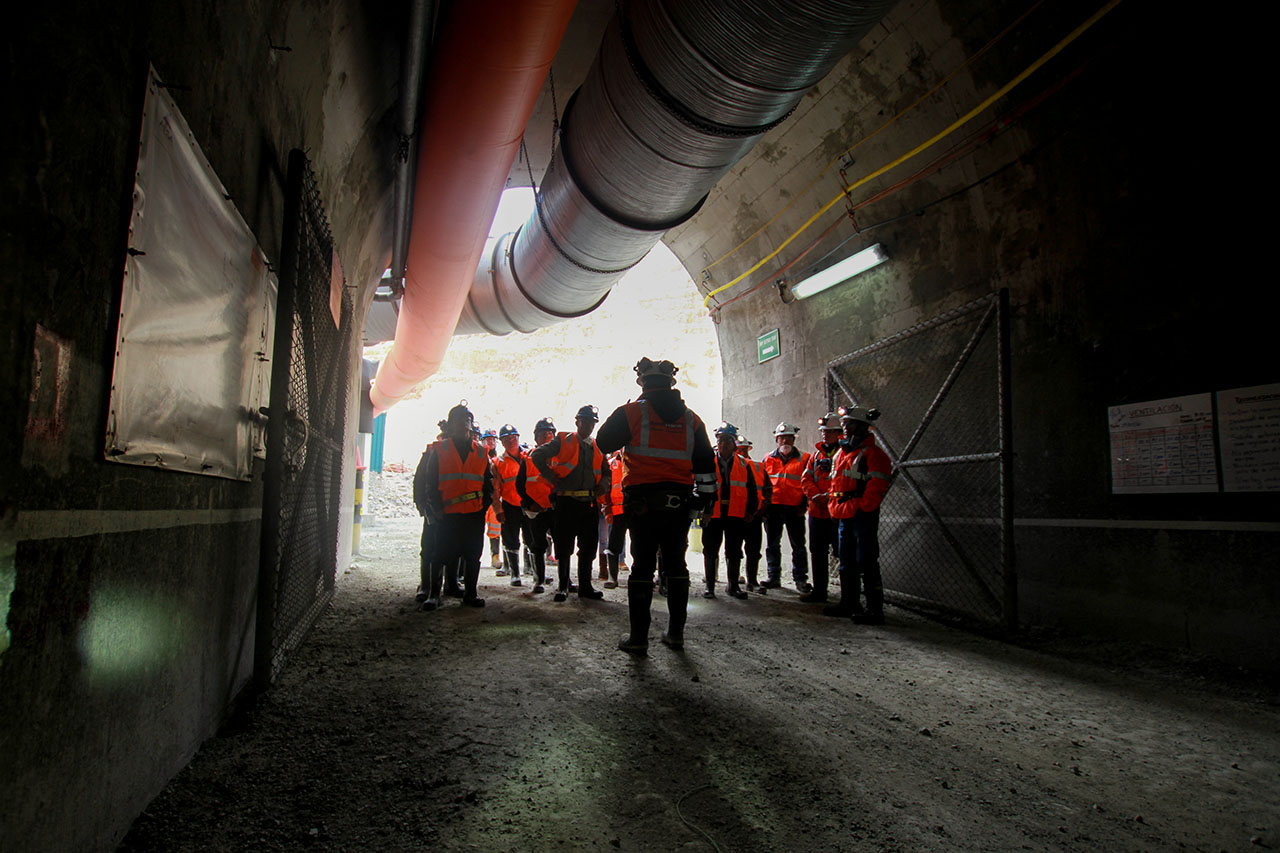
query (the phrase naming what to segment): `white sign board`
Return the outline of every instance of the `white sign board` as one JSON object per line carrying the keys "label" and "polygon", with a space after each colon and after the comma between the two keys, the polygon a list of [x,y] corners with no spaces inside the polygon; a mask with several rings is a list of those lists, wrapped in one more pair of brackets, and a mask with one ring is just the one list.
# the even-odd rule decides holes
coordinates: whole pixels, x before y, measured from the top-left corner
{"label": "white sign board", "polygon": [[1224,491],[1241,492],[1280,491],[1280,383],[1218,392],[1217,402]]}
{"label": "white sign board", "polygon": [[1202,492],[1215,492],[1219,489],[1214,448],[1212,399],[1209,393],[1160,400],[1109,407],[1109,416],[1112,465],[1112,491],[1116,494]]}

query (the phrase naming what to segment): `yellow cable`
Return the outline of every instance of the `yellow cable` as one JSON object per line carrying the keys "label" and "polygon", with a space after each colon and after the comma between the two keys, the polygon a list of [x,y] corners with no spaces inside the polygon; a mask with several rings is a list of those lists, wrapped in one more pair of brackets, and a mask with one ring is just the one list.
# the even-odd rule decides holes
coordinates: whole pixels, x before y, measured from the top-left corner
{"label": "yellow cable", "polygon": [[1122,0],[1110,0],[1105,5],[1058,43],[1011,80],[977,106],[936,135],[895,160],[844,188],[769,254],[733,280],[709,293],[704,300],[704,308],[713,296],[736,284],[774,258],[787,246],[848,193],[923,152],[956,131],[992,105],[1055,56],[1119,4]]}
{"label": "yellow cable", "polygon": [[1034,4],[979,50],[951,71],[934,86],[908,106],[861,139],[843,151],[823,167],[811,181],[797,193],[767,221],[741,242],[710,263],[700,271],[700,277],[745,246],[762,232],[793,205],[800,200],[809,189],[813,187],[832,166],[839,162],[847,155],[895,123],[937,92],[969,65],[981,57],[1042,4],[1044,0],[1038,0]]}

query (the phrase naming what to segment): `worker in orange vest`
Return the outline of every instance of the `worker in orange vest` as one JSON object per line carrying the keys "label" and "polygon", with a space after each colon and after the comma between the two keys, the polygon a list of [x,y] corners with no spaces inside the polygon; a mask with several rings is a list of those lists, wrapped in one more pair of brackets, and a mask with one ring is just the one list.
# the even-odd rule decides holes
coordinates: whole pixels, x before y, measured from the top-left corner
{"label": "worker in orange vest", "polygon": [[[737,440],[737,451],[751,471],[759,499],[757,508],[754,514],[746,520],[744,543],[746,577],[745,582],[748,590],[759,590],[762,594],[764,590],[758,582],[758,574],[766,515],[769,510],[772,494],[772,485],[763,463],[750,459],[750,453],[753,443],[749,438],[740,435]],[[743,581],[739,577],[739,585]]]}
{"label": "worker in orange vest", "polygon": [[[506,576],[507,572],[503,566],[500,549],[501,526],[497,519],[496,510],[500,500],[495,499],[486,512],[486,533],[490,546],[491,568],[496,569],[498,576]],[[480,442],[488,457],[491,466],[496,462],[498,437],[495,430],[490,428],[482,431]],[[500,490],[495,479],[495,492],[500,495]]]}
{"label": "worker in orange vest", "polygon": [[691,511],[714,500],[716,486],[715,459],[701,419],[686,406],[675,386],[678,369],[670,361],[641,358],[634,367],[642,392],[637,400],[618,407],[600,427],[596,444],[605,453],[622,450],[623,511],[632,540],[632,562],[628,587],[629,633],[620,640],[618,649],[631,654],[646,654],[657,557],[661,552],[668,583],[667,602],[669,621],[661,642],[674,649],[683,649],[690,579],[685,559]]}
{"label": "worker in orange vest", "polygon": [[715,432],[716,439],[715,456],[717,476],[717,497],[711,507],[702,514],[703,531],[702,536],[705,582],[704,598],[715,599],[720,548],[723,541],[729,595],[744,600],[748,595],[739,585],[743,543],[748,519],[755,513],[759,502],[754,476],[744,460],[736,452],[738,429],[728,422],[722,422]]}
{"label": "worker in orange vest", "polygon": [[798,428],[783,420],[774,430],[776,448],[762,460],[772,485],[772,501],[765,518],[767,579],[762,585],[767,588],[777,588],[781,585],[781,534],[786,530],[791,550],[792,576],[797,591],[803,596],[813,593],[813,588],[808,582],[808,566],[805,531],[806,500],[802,486],[802,477],[809,455],[798,450],[795,445]]}
{"label": "worker in orange vest", "polygon": [[839,560],[839,520],[831,517],[828,507],[828,495],[833,459],[840,448],[839,443],[842,433],[839,415],[831,411],[817,422],[822,440],[815,444],[815,450],[809,457],[802,476],[802,487],[808,502],[809,521],[808,526],[809,552],[813,575],[813,591],[799,597],[802,602],[826,603],[828,597],[830,560]]}
{"label": "worker in orange vest", "polygon": [[610,469],[610,489],[608,495],[602,499],[603,513],[608,522],[605,549],[604,553],[607,567],[607,579],[604,583],[605,589],[615,589],[618,585],[619,570],[624,564],[622,558],[625,549],[626,521],[623,511],[623,493],[622,488],[623,466],[621,451],[616,451],[609,456],[608,462]]}
{"label": "worker in orange vest", "polygon": [[474,417],[464,402],[450,409],[444,438],[428,461],[424,479],[424,491],[428,521],[439,525],[435,559],[432,563],[431,594],[423,609],[439,607],[438,591],[440,580],[462,560],[464,569],[463,605],[473,607],[484,607],[484,599],[479,597],[477,587],[484,536],[484,513],[494,500],[493,475],[487,455],[473,436]]}
{"label": "worker in orange vest", "polygon": [[603,454],[590,438],[599,420],[596,406],[587,405],[580,408],[575,417],[575,432],[560,432],[548,442],[532,451],[529,458],[552,489],[552,501],[555,510],[552,531],[558,562],[558,588],[553,600],[559,602],[566,601],[569,591],[569,565],[576,542],[578,565],[578,595],[580,600],[600,600],[604,593],[591,586],[599,534],[597,500],[609,491],[609,472]]}
{"label": "worker in orange vest", "polygon": [[[534,593],[542,593],[546,581],[546,556],[548,545],[548,533],[552,529],[554,514],[551,498],[552,487],[530,460],[532,450],[524,458],[517,474],[516,488],[521,500],[521,511],[525,518],[524,541],[534,563],[535,584]],[[538,420],[534,428],[535,450],[550,441],[556,434],[554,422],[549,417]]]}
{"label": "worker in orange vest", "polygon": [[[516,487],[517,476],[524,463],[525,454],[520,444],[518,430],[513,424],[504,424],[497,432],[504,452],[494,460],[495,486],[505,516],[500,528],[506,568],[510,573],[510,586],[522,587],[520,554],[522,533],[527,538],[527,520],[520,508],[521,498]],[[533,573],[533,566],[526,564],[523,569],[526,574]],[[535,588],[534,592],[541,592],[540,588]]]}
{"label": "worker in orange vest", "polygon": [[[877,446],[870,425],[880,415],[877,409],[858,406],[839,409],[843,431],[843,440],[833,462],[828,494],[831,516],[840,520],[841,581],[842,595],[839,603],[824,608],[825,615],[850,616],[859,624],[884,624],[882,579],[879,563],[878,523],[880,505],[891,483],[892,465],[886,453]],[[867,597],[865,612],[859,601],[859,580]]]}

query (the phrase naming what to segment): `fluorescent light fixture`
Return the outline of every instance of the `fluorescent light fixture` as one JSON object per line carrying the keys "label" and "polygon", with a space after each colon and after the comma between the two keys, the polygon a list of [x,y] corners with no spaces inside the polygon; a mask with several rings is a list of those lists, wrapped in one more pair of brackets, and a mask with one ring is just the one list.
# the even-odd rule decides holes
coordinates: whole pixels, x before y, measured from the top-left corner
{"label": "fluorescent light fixture", "polygon": [[876,243],[856,253],[826,269],[797,283],[790,288],[796,299],[804,299],[845,281],[889,259],[880,243]]}

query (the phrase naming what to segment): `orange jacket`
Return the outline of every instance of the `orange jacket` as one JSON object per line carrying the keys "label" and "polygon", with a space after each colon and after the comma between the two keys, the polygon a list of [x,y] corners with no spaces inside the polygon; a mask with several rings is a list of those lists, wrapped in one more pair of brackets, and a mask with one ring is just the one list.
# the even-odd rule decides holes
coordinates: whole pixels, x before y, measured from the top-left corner
{"label": "orange jacket", "polygon": [[785,458],[775,450],[763,459],[764,467],[772,482],[772,497],[770,502],[774,505],[799,506],[804,502],[805,494],[802,484],[802,475],[809,462],[809,454],[796,450]]}
{"label": "orange jacket", "polygon": [[444,439],[438,447],[439,469],[439,489],[445,514],[477,512],[483,508],[483,492],[485,475],[489,461],[487,455],[477,442],[471,440],[471,448],[465,460],[461,459],[452,439]]}
{"label": "orange jacket", "polygon": [[[528,454],[522,457],[521,464],[524,475],[524,494],[538,509],[545,510],[550,508],[552,488],[533,463]],[[533,507],[524,507],[532,511]]]}
{"label": "orange jacket", "polygon": [[851,518],[859,511],[870,512],[878,509],[889,486],[892,473],[892,465],[887,455],[875,444],[874,436],[869,435],[855,448],[842,447],[833,460],[829,491],[830,512],[832,518]]}
{"label": "orange jacket", "polygon": [[718,497],[711,514],[712,518],[726,517],[735,518],[745,518],[747,514],[748,494],[748,477],[754,476],[748,461],[735,453],[732,459],[727,483],[723,478],[721,465],[717,456]]}
{"label": "orange jacket", "polygon": [[500,491],[501,495],[501,500],[509,504],[519,506],[521,500],[516,487],[516,479],[526,454],[519,452],[517,456],[513,457],[505,454],[494,460],[495,473],[501,481]]}
{"label": "orange jacket", "polygon": [[839,449],[838,443],[835,450],[829,453],[824,449],[824,445],[820,442],[815,445],[815,452],[807,455],[807,462],[802,475],[802,488],[805,495],[810,501],[808,509],[810,517],[825,519],[831,518],[828,506],[828,493],[832,467],[834,458]]}
{"label": "orange jacket", "polygon": [[621,454],[617,453],[610,457],[609,464],[612,476],[610,492],[605,501],[605,510],[607,517],[611,518],[622,514],[623,495],[622,490],[623,466]]}
{"label": "orange jacket", "polygon": [[497,518],[495,508],[496,504],[491,504],[487,511],[485,516],[486,522],[486,533],[488,538],[493,539],[499,538],[501,534],[501,526]]}
{"label": "orange jacket", "polygon": [[630,430],[630,443],[623,448],[623,486],[633,486],[651,483],[694,483],[692,462],[695,432],[705,427],[699,417],[689,409],[674,423],[666,423],[651,413],[649,403],[642,399],[623,406]]}

